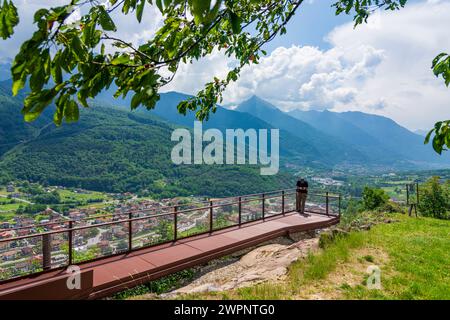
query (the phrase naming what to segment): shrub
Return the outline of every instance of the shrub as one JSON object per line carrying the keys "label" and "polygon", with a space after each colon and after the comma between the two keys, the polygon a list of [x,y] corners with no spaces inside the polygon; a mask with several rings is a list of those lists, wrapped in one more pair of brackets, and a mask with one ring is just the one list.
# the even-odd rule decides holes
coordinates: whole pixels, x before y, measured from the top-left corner
{"label": "shrub", "polygon": [[44,193],[34,196],[33,199],[34,202],[40,204],[57,204],[61,202],[61,198],[58,192],[56,191],[54,191],[50,193]]}
{"label": "shrub", "polygon": [[374,210],[382,207],[388,203],[389,197],[385,192],[385,190],[368,187],[366,186],[363,191],[363,205],[364,209],[369,210]]}
{"label": "shrub", "polygon": [[381,207],[381,211],[388,213],[401,213],[404,211],[402,207],[399,204],[392,201],[388,201]]}
{"label": "shrub", "polygon": [[440,182],[440,177],[435,176],[431,178],[424,184],[419,187],[419,205],[418,205],[420,213],[425,216],[429,216],[442,219],[449,218],[448,211],[450,211],[450,191],[448,187],[450,183],[442,184]]}

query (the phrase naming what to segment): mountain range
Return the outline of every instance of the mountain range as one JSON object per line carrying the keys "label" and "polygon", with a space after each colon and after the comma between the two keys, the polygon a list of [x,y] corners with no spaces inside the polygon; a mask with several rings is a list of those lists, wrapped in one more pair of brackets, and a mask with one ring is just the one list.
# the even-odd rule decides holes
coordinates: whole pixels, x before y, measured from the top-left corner
{"label": "mountain range", "polygon": [[[412,169],[450,167],[450,159],[447,154],[440,156],[435,153],[430,145],[424,145],[424,138],[412,132],[386,117],[358,112],[303,111],[299,110],[284,112],[268,102],[254,96],[240,104],[233,111],[218,107],[218,111],[203,126],[207,128],[217,128],[221,130],[228,128],[276,128],[280,129],[280,136],[281,154],[286,156],[285,161],[289,163],[311,165],[334,166],[338,165],[342,166],[363,165],[369,168]],[[170,92],[161,95],[161,99],[152,113],[173,123],[192,127],[195,117],[192,113],[181,117],[174,106],[189,96],[174,92]]]}
{"label": "mountain range", "polygon": [[[450,163],[449,155],[439,156],[433,151],[430,145],[424,145],[422,136],[412,132],[386,117],[358,112],[300,111],[284,112],[268,102],[254,96],[238,105],[233,111],[219,106],[215,114],[211,116],[210,120],[203,124],[204,128],[216,128],[222,131],[228,128],[256,129],[265,128],[280,128],[280,142],[281,154],[286,162],[292,164],[325,166],[346,165],[344,166],[361,165],[375,168],[412,169],[449,167]],[[185,126],[192,127],[195,120],[195,113],[189,113],[185,116],[180,115],[175,106],[190,96],[176,92],[161,93],[161,98],[155,109],[150,112],[172,123]],[[129,100],[113,100],[108,94],[100,97],[101,101],[114,105],[128,107]],[[140,114],[148,112],[144,109],[139,109]]]}
{"label": "mountain range", "polygon": [[20,111],[20,103],[14,98],[8,97],[0,93],[0,120],[2,153],[0,157],[0,184],[15,179],[94,190],[113,192],[143,192],[154,196],[169,197],[184,195],[228,196],[257,192],[291,186],[293,179],[286,174],[271,176],[260,176],[258,166],[230,165],[192,165],[176,166],[170,160],[171,150],[175,143],[170,140],[171,133],[177,127],[150,113],[131,112],[110,106],[92,103],[92,108],[81,110],[79,122],[58,127],[52,123],[52,106],[42,114],[38,121],[30,124],[24,123]]}
{"label": "mountain range", "polygon": [[174,142],[170,141],[171,132],[178,127],[192,128],[195,118],[194,114],[180,115],[175,105],[190,96],[176,92],[163,93],[155,109],[150,111],[140,108],[134,111],[129,111],[129,99],[113,100],[110,92],[103,93],[91,102],[92,108],[82,110],[79,122],[56,127],[52,122],[54,107],[50,106],[35,122],[25,123],[20,112],[23,96],[10,97],[11,80],[0,81],[0,180],[19,179],[112,192],[148,190],[151,194],[166,196],[181,194],[192,194],[218,196],[256,192],[292,185],[292,176],[283,172],[285,168],[311,167],[325,169],[361,166],[369,169],[425,169],[450,167],[450,160],[447,154],[440,156],[433,153],[431,146],[423,144],[423,137],[411,132],[388,118],[359,112],[299,111],[284,112],[273,105],[255,96],[243,102],[234,111],[219,106],[204,125],[205,129],[216,128],[222,131],[229,129],[280,129],[281,172],[275,176],[260,176],[258,166],[228,165],[203,166],[199,165],[175,166],[170,159],[170,152]]}
{"label": "mountain range", "polygon": [[395,162],[401,165],[414,164],[420,167],[425,167],[429,164],[442,165],[449,164],[450,162],[448,155],[440,156],[433,151],[430,145],[424,145],[424,137],[412,132],[386,117],[358,112],[345,112],[339,113],[327,111],[304,111],[296,110],[288,113],[293,117],[308,123],[320,130],[325,130],[330,134],[353,146],[368,156],[373,161]]}

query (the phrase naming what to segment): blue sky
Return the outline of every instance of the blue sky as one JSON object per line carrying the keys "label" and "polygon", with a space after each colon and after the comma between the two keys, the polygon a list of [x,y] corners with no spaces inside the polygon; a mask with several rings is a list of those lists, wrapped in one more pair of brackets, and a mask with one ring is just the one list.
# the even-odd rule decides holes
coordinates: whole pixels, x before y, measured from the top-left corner
{"label": "blue sky", "polygon": [[302,7],[289,23],[287,34],[280,37],[276,38],[266,46],[268,52],[270,52],[280,46],[301,45],[316,46],[322,49],[329,49],[330,45],[325,39],[328,33],[333,30],[336,26],[352,21],[352,16],[343,15],[335,16],[335,11],[332,5],[335,1],[329,0],[317,0],[315,1],[311,1]]}
{"label": "blue sky", "polygon": [[[228,88],[224,95],[224,105],[232,107],[255,94],[284,110],[294,109],[343,111],[354,110],[388,116],[411,130],[430,128],[437,120],[450,119],[450,89],[445,88],[443,81],[434,77],[430,69],[432,59],[442,51],[450,52],[450,0],[409,0],[406,8],[396,12],[378,12],[369,19],[369,24],[354,29],[351,16],[344,15],[336,17],[331,6],[334,0],[306,0],[287,27],[287,34],[274,40],[265,47],[269,54],[257,64],[244,67],[239,80]],[[210,56],[192,64],[181,65],[174,81],[162,91],[175,90],[193,95],[215,76],[225,77],[234,61],[225,57],[222,52],[217,51]],[[14,56],[20,44],[29,37],[34,27],[31,22],[33,13],[42,6],[58,5],[68,0],[13,0],[19,7],[21,22],[13,39],[3,42],[0,48],[0,61]],[[163,20],[157,9],[147,7],[141,24],[127,16],[117,15],[118,36],[137,44],[151,37]],[[78,19],[76,13],[70,18]]]}
{"label": "blue sky", "polygon": [[[450,118],[450,90],[445,87],[442,80],[435,78],[430,69],[432,59],[442,51],[450,52],[450,39],[448,32],[450,25],[450,0],[409,0],[406,8],[395,12],[378,11],[369,19],[369,23],[354,29],[351,15],[335,16],[331,0],[311,0],[305,2],[300,11],[289,23],[287,35],[275,39],[265,47],[269,53],[259,64],[244,68],[238,82],[227,89],[224,96],[224,104],[233,107],[254,94],[272,103],[283,110],[299,109],[306,110],[358,111],[386,116],[412,130],[429,129],[436,121]],[[167,90],[176,90],[188,93],[194,93],[210,80],[212,70],[218,77],[224,77],[232,64],[222,54],[218,53],[201,62],[182,67],[174,82]]]}

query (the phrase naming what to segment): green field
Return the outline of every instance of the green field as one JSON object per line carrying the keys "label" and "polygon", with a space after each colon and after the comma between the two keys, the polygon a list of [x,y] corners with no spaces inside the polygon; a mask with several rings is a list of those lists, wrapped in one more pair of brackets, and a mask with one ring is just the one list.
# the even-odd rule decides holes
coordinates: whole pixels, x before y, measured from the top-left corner
{"label": "green field", "polygon": [[407,196],[406,193],[405,187],[401,185],[397,185],[399,186],[380,187],[389,195],[390,198],[395,198],[398,200],[402,200],[406,201]]}
{"label": "green field", "polygon": [[0,197],[0,213],[5,212],[15,212],[19,206],[24,204],[25,203],[16,200],[10,199],[4,197]]}
{"label": "green field", "polygon": [[18,203],[16,203],[4,204],[0,205],[0,211],[7,212],[15,212],[15,210],[17,210],[21,204],[19,201]]}
{"label": "green field", "polygon": [[86,191],[86,193],[82,193],[76,192],[72,190],[66,189],[62,189],[64,190],[58,190],[59,195],[60,194],[62,202],[68,202],[73,201],[80,202],[92,200],[94,201],[99,200],[99,202],[102,201],[110,200],[110,198],[107,194],[99,192],[91,191]]}
{"label": "green field", "polygon": [[[411,218],[400,215],[395,215],[399,222],[388,224],[381,224],[374,227],[370,231],[352,232],[348,236],[340,238],[319,252],[292,264],[286,281],[278,284],[268,283],[231,291],[183,296],[183,298],[198,299],[354,299],[450,299],[450,221],[427,218]],[[372,265],[378,266],[381,271],[381,289],[367,289],[366,282],[368,277],[367,268]]]}
{"label": "green field", "polygon": [[3,222],[12,221],[15,215],[15,213],[9,212],[8,213],[0,212],[0,222]]}

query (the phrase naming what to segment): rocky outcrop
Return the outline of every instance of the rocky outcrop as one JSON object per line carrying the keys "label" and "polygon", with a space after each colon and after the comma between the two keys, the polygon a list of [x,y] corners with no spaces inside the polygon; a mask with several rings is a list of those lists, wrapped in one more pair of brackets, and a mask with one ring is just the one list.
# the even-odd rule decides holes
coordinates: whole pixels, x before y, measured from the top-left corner
{"label": "rocky outcrop", "polygon": [[288,244],[284,244],[274,243],[258,247],[242,256],[239,260],[226,266],[211,271],[201,276],[188,285],[161,296],[169,298],[182,294],[217,291],[221,291],[235,289],[268,281],[273,282],[282,280],[286,277],[289,265],[293,262],[305,256],[310,252],[318,249],[318,238],[311,238]]}

